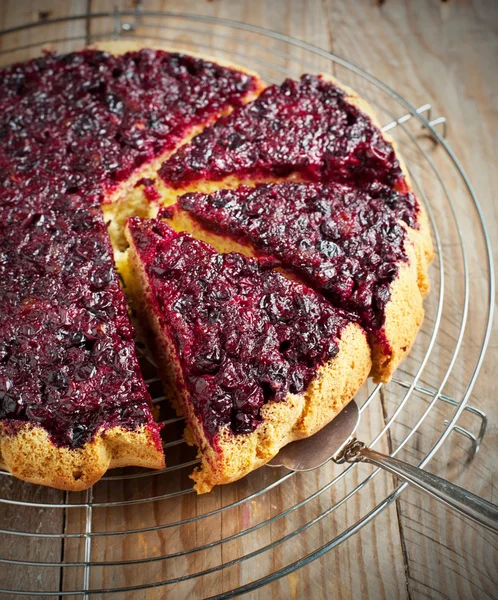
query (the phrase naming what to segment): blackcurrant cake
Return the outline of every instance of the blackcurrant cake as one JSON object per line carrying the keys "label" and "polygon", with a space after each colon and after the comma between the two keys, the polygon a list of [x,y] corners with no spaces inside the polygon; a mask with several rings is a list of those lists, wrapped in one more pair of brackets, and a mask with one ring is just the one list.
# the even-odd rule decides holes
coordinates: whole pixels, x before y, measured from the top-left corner
{"label": "blackcurrant cake", "polygon": [[269,461],[288,441],[310,436],[331,420],[354,396],[367,377],[386,382],[410,350],[424,317],[423,299],[429,290],[428,267],[433,255],[427,215],[412,189],[408,172],[392,140],[384,134],[369,103],[327,74],[311,74],[266,87],[256,72],[215,59],[115,41],[66,54],[48,50],[41,57],[0,69],[0,466],[25,481],[76,491],[88,488],[112,467],[136,466],[161,469],[165,464],[160,432],[135,350],[136,329],[146,338],[156,357],[169,401],[186,419],[186,440],[198,446],[202,464],[192,475],[198,493],[237,479]]}

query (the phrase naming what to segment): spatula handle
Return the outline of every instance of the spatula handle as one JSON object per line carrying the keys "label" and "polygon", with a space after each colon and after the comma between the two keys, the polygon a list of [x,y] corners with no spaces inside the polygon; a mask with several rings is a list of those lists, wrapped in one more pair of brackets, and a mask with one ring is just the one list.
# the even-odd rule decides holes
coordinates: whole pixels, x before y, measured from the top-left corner
{"label": "spatula handle", "polygon": [[356,448],[356,460],[361,460],[371,463],[392,473],[401,479],[413,485],[444,503],[451,508],[493,531],[498,533],[498,507],[474,494],[424,470],[389,456],[382,454],[364,446]]}

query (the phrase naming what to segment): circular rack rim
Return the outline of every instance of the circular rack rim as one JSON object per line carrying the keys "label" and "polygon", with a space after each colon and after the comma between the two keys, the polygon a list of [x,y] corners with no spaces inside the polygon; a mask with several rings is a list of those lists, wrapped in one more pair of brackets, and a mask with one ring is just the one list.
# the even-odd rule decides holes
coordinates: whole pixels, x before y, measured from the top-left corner
{"label": "circular rack rim", "polygon": [[[476,212],[486,251],[489,292],[485,330],[474,370],[459,401],[444,396],[442,390],[449,377],[461,347],[468,313],[469,297],[469,276],[465,245],[453,202],[444,182],[432,160],[403,122],[381,106],[377,105],[397,125],[407,134],[439,180],[451,209],[460,240],[464,272],[464,304],[459,334],[449,365],[437,390],[426,390],[416,384],[435,345],[442,314],[444,287],[443,253],[436,223],[422,189],[419,185],[419,194],[427,207],[436,243],[436,253],[439,260],[440,287],[436,319],[426,354],[410,383],[399,382],[407,390],[400,404],[370,445],[375,445],[389,429],[414,390],[431,395],[432,399],[417,422],[392,454],[396,454],[416,432],[438,399],[450,402],[456,409],[446,428],[419,464],[423,468],[440,448],[453,429],[457,429],[456,423],[465,408],[482,363],[491,332],[493,313],[494,285],[493,262],[489,237],[479,202],[467,176],[450,146],[435,128],[436,122],[432,122],[401,96],[381,81],[347,61],[311,44],[277,32],[235,21],[191,14],[156,11],[117,11],[65,17],[27,24],[3,30],[0,34],[4,35],[32,28],[83,19],[114,18],[114,33],[44,41],[29,45],[0,51],[0,55],[15,51],[57,42],[82,40],[87,43],[105,37],[119,39],[122,32],[133,32],[135,26],[121,23],[121,17],[160,17],[220,25],[268,37],[305,50],[343,67],[374,85],[393,99],[424,127],[443,149],[462,180]],[[291,471],[267,486],[222,508],[187,519],[152,527],[133,530],[100,532],[89,530],[72,534],[40,533],[0,530],[0,534],[5,534],[43,538],[85,538],[85,561],[70,563],[56,563],[0,559],[0,563],[50,567],[85,567],[84,590],[48,592],[0,590],[15,595],[56,596],[103,594],[145,589],[175,583],[214,572],[263,553],[297,535],[325,517],[348,500],[380,471],[375,470],[341,500],[304,525],[275,541],[235,560],[195,573],[160,582],[110,589],[89,589],[89,571],[92,566],[112,566],[147,563],[190,554],[222,544],[255,531],[298,509],[330,488],[356,466],[350,465],[337,476],[303,500],[269,519],[240,532],[212,543],[167,555],[127,561],[111,562],[90,562],[90,545],[92,537],[114,536],[166,529],[205,518],[241,505],[276,487],[293,476]],[[216,597],[228,598],[257,589],[311,562],[350,537],[393,502],[406,487],[404,482],[359,520],[333,539],[307,555],[279,570]],[[152,498],[111,502],[94,502],[91,488],[84,503],[33,503],[0,498],[0,503],[45,508],[85,508],[91,525],[91,511],[95,508],[140,504],[191,493],[190,489]],[[267,52],[295,61],[306,66],[306,62],[278,50],[265,48]],[[380,389],[377,385],[362,406],[361,412],[369,405]],[[154,36],[142,36],[126,33],[125,39],[154,39]],[[179,469],[197,461],[191,461],[165,470]],[[158,476],[156,471],[135,476]],[[111,476],[106,479],[124,479],[128,476]],[[244,43],[242,39],[218,36]],[[273,67],[285,74],[285,69]]]}

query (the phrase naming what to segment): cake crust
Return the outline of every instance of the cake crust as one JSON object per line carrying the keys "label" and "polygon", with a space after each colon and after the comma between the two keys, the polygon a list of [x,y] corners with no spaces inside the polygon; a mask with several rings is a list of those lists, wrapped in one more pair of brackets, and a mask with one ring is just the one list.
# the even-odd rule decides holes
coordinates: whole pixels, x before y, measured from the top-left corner
{"label": "cake crust", "polygon": [[384,331],[391,348],[391,355],[386,355],[379,344],[372,344],[372,370],[371,375],[375,382],[381,382],[388,383],[391,379],[394,372],[410,351],[412,347],[424,318],[423,297],[419,286],[417,272],[417,260],[415,248],[410,230],[405,241],[405,247],[408,257],[408,262],[399,264],[398,275],[390,287],[391,297],[386,306],[385,313]]}
{"label": "cake crust", "polygon": [[108,469],[131,465],[155,469],[160,469],[166,467],[159,436],[144,426],[129,432],[121,427],[114,427],[97,433],[92,441],[77,449],[71,449],[57,446],[52,443],[46,430],[40,427],[24,423],[15,434],[7,432],[4,425],[0,424],[0,467],[5,468],[17,478],[29,482],[69,491],[81,491],[91,486],[99,480]]}
{"label": "cake crust", "polygon": [[180,53],[215,63],[221,66],[242,72],[256,78],[259,83],[258,90],[263,84],[258,73],[244,66],[222,59],[184,49],[178,49],[172,50],[171,47],[159,44],[148,44],[145,46],[139,42],[128,40],[107,40],[109,41],[98,42],[87,47],[101,50],[117,56],[128,52],[142,50],[144,47],[156,50],[161,50],[165,52],[171,52]]}

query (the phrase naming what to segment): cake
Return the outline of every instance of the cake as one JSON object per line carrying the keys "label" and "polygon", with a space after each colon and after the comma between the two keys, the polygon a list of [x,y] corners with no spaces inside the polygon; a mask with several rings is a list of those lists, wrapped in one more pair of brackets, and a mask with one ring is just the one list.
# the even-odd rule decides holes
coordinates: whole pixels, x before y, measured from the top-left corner
{"label": "cake", "polygon": [[[381,132],[371,107],[351,90],[326,75],[309,75],[265,88],[254,72],[211,59],[116,42],[65,55],[47,52],[42,57],[0,70],[0,466],[22,479],[67,490],[83,490],[97,481],[108,468],[132,465],[154,468],[165,466],[161,438],[135,351],[135,323],[149,335],[163,361],[164,379],[178,411],[187,415],[189,440],[201,446],[202,469],[194,474],[198,492],[238,478],[271,458],[285,442],[310,435],[326,423],[351,399],[371,369],[375,379],[386,381],[409,350],[423,316],[422,298],[428,291],[427,267],[433,256],[426,214],[412,191],[408,174],[391,140]],[[239,338],[229,341],[227,331],[208,357],[198,347],[190,362],[182,357],[177,340],[193,326],[187,310],[179,312],[163,301],[190,285],[199,292],[192,300],[204,321],[196,336],[209,347],[213,301],[208,292],[217,289],[222,303],[235,311],[219,310],[226,324],[232,319]],[[229,393],[224,400],[192,387],[189,377],[204,359],[202,377],[211,377],[228,345],[259,344],[262,350],[246,362],[232,352],[231,360],[254,373],[243,394]],[[310,248],[302,257],[292,247],[295,226],[318,196],[332,205],[334,214],[304,227]],[[187,265],[189,270],[165,279],[158,264],[170,261],[179,247],[197,258]],[[253,193],[276,210],[275,223],[265,211],[248,220],[235,215]],[[369,256],[354,273],[319,274],[329,261],[342,270],[358,263],[357,251]],[[243,324],[247,315],[268,327],[269,336]],[[201,272],[210,277],[216,264],[222,284],[196,278]],[[356,225],[350,238],[335,208]],[[223,288],[241,292],[232,303],[222,300]],[[175,228],[190,230],[199,240],[173,231],[162,218],[166,217]],[[290,349],[305,335],[300,354]],[[285,302],[271,300],[277,292]],[[294,307],[287,323],[289,302]]]}
{"label": "cake", "polygon": [[131,218],[125,231],[130,245],[130,260],[142,308],[154,336],[156,353],[168,392],[179,413],[186,416],[188,427],[187,439],[199,446],[201,466],[192,476],[200,493],[207,492],[215,485],[234,481],[267,462],[288,442],[311,435],[331,420],[353,397],[370,371],[370,353],[365,334],[352,315],[334,307],[321,296],[302,284],[288,279],[273,269],[274,263],[268,260],[261,263],[237,253],[220,254],[207,244],[184,233],[177,233],[162,221]]}
{"label": "cake", "polygon": [[356,314],[369,337],[373,360],[372,375],[376,380],[387,381],[411,347],[423,318],[422,296],[417,283],[417,267],[414,245],[402,215],[411,211],[414,198],[412,194],[398,192],[387,186],[378,187],[371,193],[343,184],[318,184],[286,182],[220,190],[211,194],[192,193],[181,196],[173,210],[164,209],[162,216],[170,216],[172,225],[177,229],[189,231],[195,236],[213,244],[220,250],[236,249],[247,255],[277,260],[288,275],[299,278],[327,298],[335,306]]}
{"label": "cake", "polygon": [[247,72],[188,55],[148,49],[122,53],[126,48],[114,45],[107,51],[95,48],[60,56],[52,52],[28,62],[7,67],[0,72],[0,400],[0,465],[21,479],[69,490],[82,490],[96,482],[109,467],[132,465],[159,468],[165,466],[159,427],[153,419],[149,397],[135,353],[133,329],[112,256],[123,248],[122,227],[127,215],[148,209],[132,192],[137,182],[143,180],[186,140],[216,118],[255,96],[262,85],[257,77]]}

